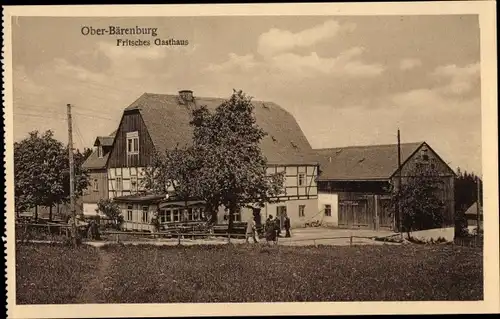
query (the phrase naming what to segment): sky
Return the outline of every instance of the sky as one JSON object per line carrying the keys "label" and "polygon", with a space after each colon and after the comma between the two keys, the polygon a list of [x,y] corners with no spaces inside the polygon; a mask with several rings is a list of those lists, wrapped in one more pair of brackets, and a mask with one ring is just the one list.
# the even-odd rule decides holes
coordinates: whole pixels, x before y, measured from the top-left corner
{"label": "sky", "polygon": [[[397,143],[397,128],[400,128],[402,142],[425,141],[452,167],[481,174],[481,125],[479,24],[477,15],[387,16],[191,17],[103,18],[13,17],[14,140],[21,140],[31,131],[52,129],[59,140],[67,142],[66,104],[73,104],[74,142],[76,148],[91,147],[97,136],[111,134],[118,126],[123,110],[145,92],[174,94],[183,89],[193,90],[195,96],[228,98],[234,89],[241,89],[256,100],[273,101],[293,114],[312,146],[318,148]],[[157,36],[85,36],[80,32],[83,26],[106,29],[110,26],[157,28]],[[137,47],[115,45],[118,38],[150,40],[152,45]],[[188,46],[156,46],[153,42],[155,38],[189,40]]]}

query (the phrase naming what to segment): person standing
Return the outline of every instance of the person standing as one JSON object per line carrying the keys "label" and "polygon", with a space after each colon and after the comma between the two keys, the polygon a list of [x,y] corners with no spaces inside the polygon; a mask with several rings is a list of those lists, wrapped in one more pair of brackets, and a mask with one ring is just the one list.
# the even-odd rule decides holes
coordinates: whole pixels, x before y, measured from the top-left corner
{"label": "person standing", "polygon": [[255,244],[256,243],[258,242],[256,238],[256,224],[254,219],[253,216],[252,216],[247,223],[246,234],[245,239],[247,244],[249,242],[249,238],[252,237]]}
{"label": "person standing", "polygon": [[277,215],[274,221],[275,225],[276,236],[279,237],[281,234],[281,221],[279,217]]}
{"label": "person standing", "polygon": [[266,240],[267,242],[274,241],[275,241],[276,238],[275,223],[272,215],[269,215],[268,220],[267,218],[265,226]]}
{"label": "person standing", "polygon": [[286,217],[285,215],[284,226],[286,233],[285,237],[291,237],[290,230],[291,225],[290,224],[290,219],[287,215]]}

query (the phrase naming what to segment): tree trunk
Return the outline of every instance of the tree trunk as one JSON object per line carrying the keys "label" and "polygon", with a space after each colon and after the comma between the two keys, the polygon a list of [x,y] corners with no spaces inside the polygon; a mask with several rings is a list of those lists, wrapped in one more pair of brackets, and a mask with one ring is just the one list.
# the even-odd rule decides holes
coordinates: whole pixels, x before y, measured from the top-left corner
{"label": "tree trunk", "polygon": [[51,223],[52,219],[53,211],[53,207],[51,204],[49,207],[49,220]]}
{"label": "tree trunk", "polygon": [[38,205],[35,206],[35,212],[34,214],[35,224],[38,220]]}
{"label": "tree trunk", "polygon": [[233,232],[234,220],[233,222],[235,210],[236,209],[234,205],[231,205],[229,209],[229,214],[228,219],[229,217],[228,229],[228,233],[232,234],[231,233]]}

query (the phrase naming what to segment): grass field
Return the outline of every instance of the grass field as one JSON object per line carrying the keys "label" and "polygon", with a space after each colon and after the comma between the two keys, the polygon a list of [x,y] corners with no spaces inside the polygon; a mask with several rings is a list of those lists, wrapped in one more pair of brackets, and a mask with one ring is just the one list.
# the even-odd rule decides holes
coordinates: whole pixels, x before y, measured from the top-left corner
{"label": "grass field", "polygon": [[30,244],[17,246],[17,304],[82,303],[158,303],[181,302],[258,302],[281,301],[344,301],[479,300],[483,299],[482,266],[482,255],[481,250],[447,245],[414,245],[288,247],[266,247],[254,245],[192,246],[180,247],[128,246],[111,246],[98,249],[85,247],[74,250],[68,247]]}

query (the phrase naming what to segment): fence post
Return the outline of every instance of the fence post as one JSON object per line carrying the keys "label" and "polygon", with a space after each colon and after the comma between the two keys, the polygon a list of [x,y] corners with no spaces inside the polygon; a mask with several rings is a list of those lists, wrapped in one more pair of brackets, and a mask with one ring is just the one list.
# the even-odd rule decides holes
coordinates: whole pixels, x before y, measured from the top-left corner
{"label": "fence post", "polygon": [[352,246],[353,242],[353,237],[351,234],[350,239],[350,246]]}
{"label": "fence post", "polygon": [[179,231],[178,234],[178,245],[181,245],[181,236]]}
{"label": "fence post", "polygon": [[230,243],[231,234],[228,232],[228,243]]}

